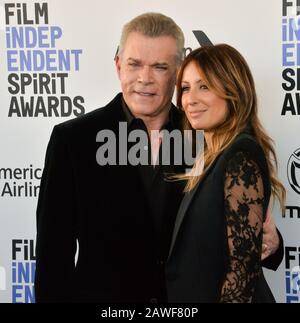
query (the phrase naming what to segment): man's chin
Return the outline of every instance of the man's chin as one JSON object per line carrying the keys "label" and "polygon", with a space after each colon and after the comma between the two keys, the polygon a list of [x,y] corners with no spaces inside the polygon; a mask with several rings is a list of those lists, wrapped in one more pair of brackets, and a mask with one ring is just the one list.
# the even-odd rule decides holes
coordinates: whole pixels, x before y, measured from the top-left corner
{"label": "man's chin", "polygon": [[158,109],[157,105],[149,104],[148,104],[144,102],[135,102],[135,103],[132,108],[132,113],[135,115],[143,116],[147,117],[155,116]]}

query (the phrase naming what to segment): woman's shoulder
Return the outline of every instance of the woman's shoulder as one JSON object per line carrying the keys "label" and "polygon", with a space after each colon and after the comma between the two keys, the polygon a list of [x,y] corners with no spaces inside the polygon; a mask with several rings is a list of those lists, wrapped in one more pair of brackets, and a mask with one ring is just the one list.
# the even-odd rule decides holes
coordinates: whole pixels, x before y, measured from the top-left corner
{"label": "woman's shoulder", "polygon": [[246,157],[256,160],[263,160],[265,159],[265,155],[263,150],[261,146],[255,137],[247,132],[243,132],[238,135],[230,146],[223,152],[222,157],[223,160],[229,160],[236,156],[237,155],[243,155]]}
{"label": "woman's shoulder", "polygon": [[263,149],[256,138],[251,134],[247,132],[243,132],[238,135],[230,146],[221,154],[219,162],[219,169],[224,173],[230,168],[240,168],[246,165],[256,165],[265,177],[269,175],[268,167],[266,157]]}
{"label": "woman's shoulder", "polygon": [[249,167],[258,171],[267,179],[269,178],[269,169],[266,155],[262,147],[257,139],[251,132],[245,131],[238,134],[231,144],[219,155],[211,169],[208,173],[212,175],[215,179],[224,181],[223,180],[229,170],[235,170],[236,172],[241,170],[245,167]]}

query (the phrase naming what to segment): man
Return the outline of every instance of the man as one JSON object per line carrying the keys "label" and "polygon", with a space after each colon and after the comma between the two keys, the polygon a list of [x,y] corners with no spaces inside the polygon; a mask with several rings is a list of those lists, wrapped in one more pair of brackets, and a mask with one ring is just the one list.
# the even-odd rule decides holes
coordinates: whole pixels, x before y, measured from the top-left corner
{"label": "man", "polygon": [[[135,18],[124,27],[121,39],[119,52],[116,58],[116,66],[122,89],[122,94],[118,94],[108,105],[76,119],[55,126],[48,146],[37,211],[37,261],[35,287],[36,301],[146,302],[161,302],[166,301],[164,262],[167,257],[174,221],[182,196],[182,184],[164,181],[164,174],[182,171],[182,166],[160,165],[156,166],[110,165],[100,166],[96,159],[96,153],[100,145],[95,141],[100,130],[109,130],[118,135],[120,121],[126,123],[129,132],[135,130],[142,130],[149,134],[153,130],[166,129],[170,131],[180,127],[180,115],[171,101],[173,94],[177,69],[180,64],[184,40],[183,33],[173,20],[161,14],[145,14]],[[147,148],[151,159],[155,160],[160,145],[150,137]],[[75,265],[76,241],[79,247],[78,259]],[[117,147],[122,138],[116,137]],[[270,230],[269,234],[274,235],[275,230]]]}

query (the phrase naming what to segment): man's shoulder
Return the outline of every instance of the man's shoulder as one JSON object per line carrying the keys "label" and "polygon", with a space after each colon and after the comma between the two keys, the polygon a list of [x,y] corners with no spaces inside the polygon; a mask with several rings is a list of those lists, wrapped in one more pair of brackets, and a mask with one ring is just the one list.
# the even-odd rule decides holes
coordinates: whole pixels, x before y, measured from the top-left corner
{"label": "man's shoulder", "polygon": [[55,126],[62,131],[65,131],[73,133],[97,130],[100,130],[106,128],[110,128],[114,123],[119,121],[122,112],[121,101],[122,95],[120,92],[113,100],[106,105],[102,107],[96,109],[83,115],[78,117],[61,123]]}

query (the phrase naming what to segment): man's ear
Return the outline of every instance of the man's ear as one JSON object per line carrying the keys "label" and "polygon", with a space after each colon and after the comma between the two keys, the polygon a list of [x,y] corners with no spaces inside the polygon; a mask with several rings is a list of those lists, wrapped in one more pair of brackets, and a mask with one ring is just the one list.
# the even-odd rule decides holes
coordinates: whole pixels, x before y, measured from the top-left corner
{"label": "man's ear", "polygon": [[116,55],[115,59],[115,63],[116,69],[119,79],[120,79],[121,64],[120,60],[120,56],[118,55]]}

